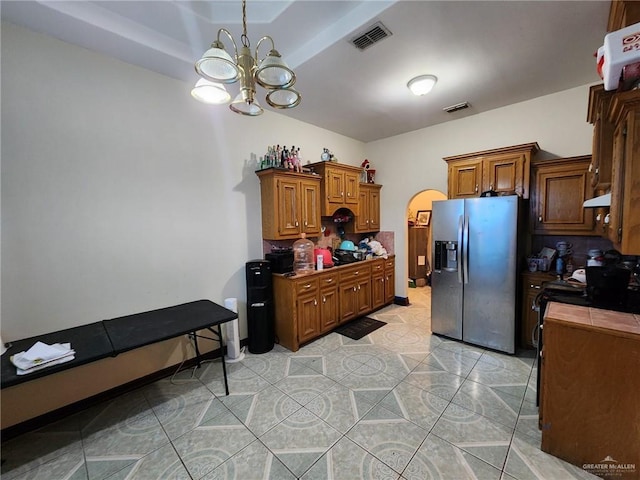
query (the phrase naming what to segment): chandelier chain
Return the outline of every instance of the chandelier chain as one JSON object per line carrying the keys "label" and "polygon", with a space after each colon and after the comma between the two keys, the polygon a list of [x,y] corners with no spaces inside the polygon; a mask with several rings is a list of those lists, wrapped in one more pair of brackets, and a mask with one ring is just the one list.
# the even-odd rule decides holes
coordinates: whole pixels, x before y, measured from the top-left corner
{"label": "chandelier chain", "polygon": [[241,36],[241,40],[242,42],[245,47],[249,47],[250,46],[250,42],[247,35],[246,14],[246,0],[242,0],[242,17],[243,29],[243,33]]}

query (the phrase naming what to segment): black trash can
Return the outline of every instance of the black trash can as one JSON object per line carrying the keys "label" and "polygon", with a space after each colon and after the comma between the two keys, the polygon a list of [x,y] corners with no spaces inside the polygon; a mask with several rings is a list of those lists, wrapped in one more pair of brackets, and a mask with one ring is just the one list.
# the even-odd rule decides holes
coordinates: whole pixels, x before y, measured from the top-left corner
{"label": "black trash can", "polygon": [[248,347],[249,352],[255,354],[265,353],[273,349],[275,341],[274,320],[273,293],[271,265],[268,260],[250,260],[246,265],[247,303]]}

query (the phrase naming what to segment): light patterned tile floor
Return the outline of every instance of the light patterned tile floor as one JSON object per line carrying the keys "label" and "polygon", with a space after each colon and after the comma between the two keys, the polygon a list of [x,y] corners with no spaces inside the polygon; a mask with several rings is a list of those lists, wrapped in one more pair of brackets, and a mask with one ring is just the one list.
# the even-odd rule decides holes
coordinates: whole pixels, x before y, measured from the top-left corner
{"label": "light patterned tile floor", "polygon": [[576,479],[597,478],[541,451],[535,395],[535,368],[532,351],[510,356],[430,335],[430,288],[410,289],[410,307],[392,305],[370,315],[388,324],[357,342],[332,332],[293,353],[277,345],[271,352],[260,355],[247,354],[243,362],[227,365],[231,395],[225,397],[219,360],[207,365],[192,378],[189,370],[139,389],[2,444],[2,479],[85,480],[260,480],[324,479],[347,480],[370,479],[416,480],[439,479],[519,480]]}

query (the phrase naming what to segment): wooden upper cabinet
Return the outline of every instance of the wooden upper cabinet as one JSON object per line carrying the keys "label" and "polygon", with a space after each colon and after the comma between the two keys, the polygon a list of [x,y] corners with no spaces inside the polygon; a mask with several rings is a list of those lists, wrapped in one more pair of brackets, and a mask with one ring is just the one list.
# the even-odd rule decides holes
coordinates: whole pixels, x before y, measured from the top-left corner
{"label": "wooden upper cabinet", "polygon": [[261,189],[262,224],[262,235],[264,239],[270,240],[296,239],[304,232],[311,237],[319,236],[321,231],[320,194],[320,177],[311,175],[287,172],[274,169],[268,169],[256,172],[260,179]]}
{"label": "wooden upper cabinet", "polygon": [[612,167],[610,220],[609,225],[609,237],[617,250],[626,255],[640,255],[640,181],[640,115],[640,91],[634,90],[617,94],[612,101],[610,119],[616,126],[614,133]]}
{"label": "wooden upper cabinet", "polygon": [[610,6],[609,16],[607,30],[609,32],[615,31],[633,24],[640,22],[640,3],[636,0],[612,0]]}
{"label": "wooden upper cabinet", "polygon": [[592,161],[589,169],[591,186],[595,188],[598,193],[605,193],[610,187],[611,181],[613,143],[613,135],[615,127],[608,117],[611,102],[614,92],[608,92],[604,90],[604,86],[602,84],[592,86],[589,93],[588,122],[594,126],[592,156]]}
{"label": "wooden upper cabinet", "polygon": [[569,235],[597,235],[594,223],[593,209],[583,207],[584,201],[593,197],[593,189],[590,182],[589,167],[591,163],[591,155],[534,162],[532,166],[533,190],[531,205],[532,234]]}
{"label": "wooden upper cabinet", "polygon": [[353,233],[359,233],[375,232],[380,230],[380,191],[383,185],[375,184],[360,184],[359,189],[359,213],[356,217],[353,223]]}
{"label": "wooden upper cabinet", "polygon": [[339,164],[335,162],[318,162],[309,166],[320,175],[321,181],[321,215],[326,216],[332,216],[339,208],[347,208],[352,211],[354,215],[359,215],[359,181],[362,170],[361,168],[349,165]]}
{"label": "wooden upper cabinet", "polygon": [[461,198],[478,197],[481,193],[483,173],[482,163],[482,159],[473,158],[475,159],[463,160],[449,163],[448,172],[448,190],[449,198]]}
{"label": "wooden upper cabinet", "polygon": [[524,198],[529,198],[530,164],[532,158],[539,149],[537,142],[526,144],[443,158],[448,164],[448,198],[464,198],[479,197],[482,192],[492,190],[500,194],[515,194]]}
{"label": "wooden upper cabinet", "polygon": [[514,154],[500,155],[493,157],[485,158],[483,162],[483,176],[489,184],[488,190],[492,190],[498,193],[511,194],[515,193],[521,196],[524,196],[524,186],[525,176],[523,171],[525,163],[530,164],[525,160],[523,152]]}

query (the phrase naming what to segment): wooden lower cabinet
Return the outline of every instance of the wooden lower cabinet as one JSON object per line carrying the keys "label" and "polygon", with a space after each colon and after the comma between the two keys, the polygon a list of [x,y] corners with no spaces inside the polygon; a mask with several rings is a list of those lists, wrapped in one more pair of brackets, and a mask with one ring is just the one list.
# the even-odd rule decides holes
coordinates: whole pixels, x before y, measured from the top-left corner
{"label": "wooden lower cabinet", "polygon": [[541,450],[602,477],[627,480],[640,478],[640,413],[638,392],[640,392],[640,332],[636,318],[631,314],[550,302],[545,316],[543,333],[544,337],[540,421],[542,432]]}
{"label": "wooden lower cabinet", "polygon": [[329,332],[342,323],[352,320],[393,302],[395,298],[394,283],[395,258],[370,260],[347,266],[338,267],[298,277],[285,277],[280,274],[274,274],[273,279],[275,314],[275,327],[277,342],[293,351],[297,351],[301,345]]}
{"label": "wooden lower cabinet", "polygon": [[340,272],[340,321],[343,322],[356,318],[372,310],[371,293],[372,274],[371,265],[367,265],[359,263],[355,266],[351,266]]}
{"label": "wooden lower cabinet", "polygon": [[537,326],[538,320],[537,301],[537,297],[542,290],[542,283],[555,280],[556,276],[548,272],[524,272],[522,275],[522,307],[520,327],[520,346],[523,348],[536,348],[533,339],[537,337],[537,332],[534,336],[534,330]]}

